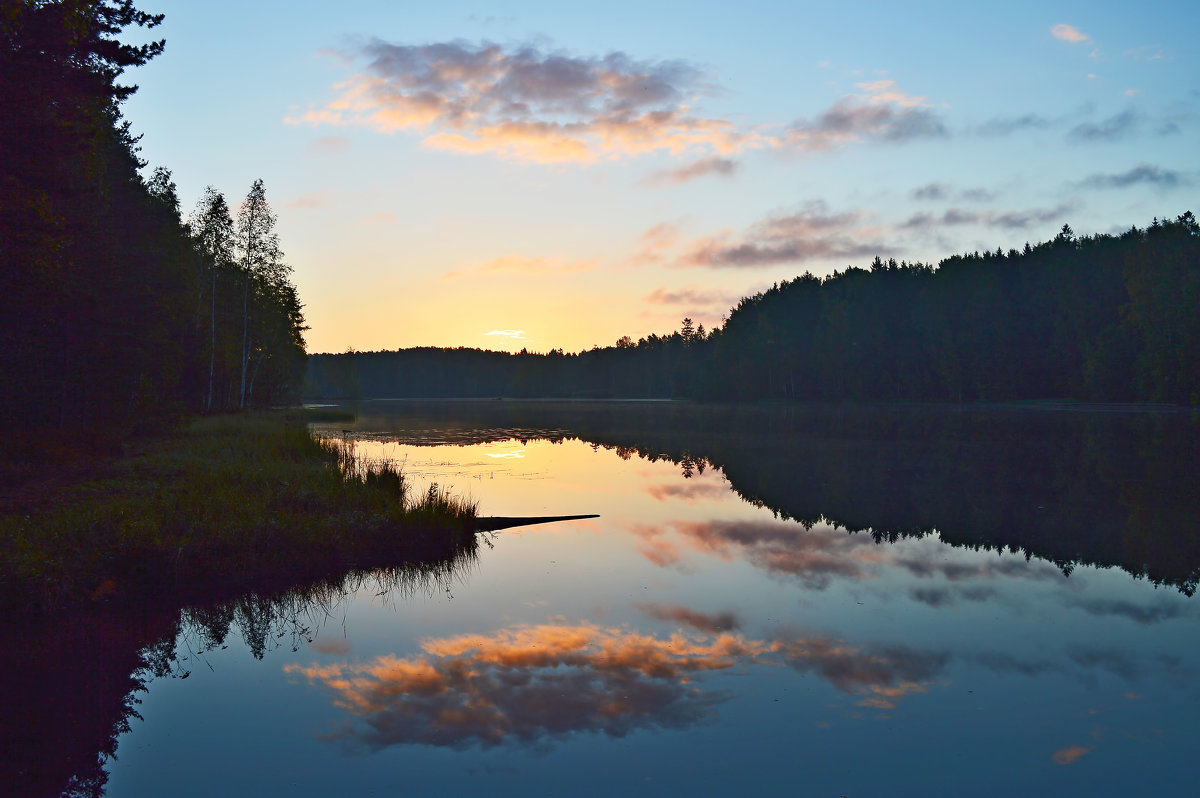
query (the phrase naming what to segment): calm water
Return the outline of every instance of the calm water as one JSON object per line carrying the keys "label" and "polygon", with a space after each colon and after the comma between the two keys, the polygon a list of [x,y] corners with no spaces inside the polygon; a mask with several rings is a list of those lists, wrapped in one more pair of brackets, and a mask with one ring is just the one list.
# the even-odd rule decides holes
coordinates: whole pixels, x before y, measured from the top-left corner
{"label": "calm water", "polygon": [[661,404],[364,403],[357,422],[322,431],[352,439],[369,456],[400,461],[416,490],[434,482],[477,499],[482,515],[600,514],[600,518],[503,531],[448,573],[359,579],[338,591],[186,615],[173,640],[142,656],[147,687],[107,769],[110,796],[487,794],[494,795],[1120,795],[1178,792],[1200,777],[1200,611],[1194,598],[1200,516],[1195,500],[1196,420],[1189,414],[1022,410],[716,410]]}

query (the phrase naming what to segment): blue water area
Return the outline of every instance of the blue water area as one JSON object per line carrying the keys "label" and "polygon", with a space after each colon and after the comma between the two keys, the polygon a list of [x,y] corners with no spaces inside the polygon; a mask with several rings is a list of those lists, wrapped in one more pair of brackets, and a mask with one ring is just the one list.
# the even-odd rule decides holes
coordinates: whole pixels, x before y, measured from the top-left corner
{"label": "blue water area", "polygon": [[693,408],[381,403],[363,407],[348,433],[363,456],[400,462],[414,492],[434,483],[477,501],[482,515],[599,514],[599,518],[509,529],[488,536],[476,555],[434,570],[361,573],[338,585],[184,612],[147,681],[134,717],[104,767],[110,796],[486,794],[491,795],[1119,795],[1177,792],[1197,783],[1200,736],[1200,611],[1195,599],[1195,502],[1175,461],[1187,462],[1192,419],[1027,410],[958,415],[906,409],[889,425],[838,414],[733,416]]}

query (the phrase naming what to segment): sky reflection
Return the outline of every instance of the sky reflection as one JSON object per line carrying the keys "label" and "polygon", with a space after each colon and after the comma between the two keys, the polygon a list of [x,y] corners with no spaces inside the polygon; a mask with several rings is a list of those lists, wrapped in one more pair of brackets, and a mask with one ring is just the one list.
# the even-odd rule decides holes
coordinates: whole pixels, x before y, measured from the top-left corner
{"label": "sky reflection", "polygon": [[[1194,708],[1200,700],[1196,603],[1178,590],[1135,579],[1121,568],[1074,567],[1068,576],[1055,562],[1011,551],[948,545],[939,533],[893,539],[846,531],[817,515],[810,524],[787,520],[738,497],[721,465],[685,469],[653,448],[609,448],[566,437],[553,442],[490,430],[486,442],[422,447],[398,442],[379,429],[362,445],[367,454],[404,462],[415,492],[434,482],[478,500],[484,515],[600,513],[599,519],[504,530],[453,583],[405,596],[367,587],[333,603],[307,646],[275,648],[259,663],[235,635],[185,682],[154,682],[113,772],[114,795],[211,793],[197,746],[213,761],[220,756],[210,730],[236,728],[245,747],[263,746],[262,762],[310,761],[314,780],[287,795],[451,791],[462,794],[529,794],[534,784],[549,793],[590,795],[737,794],[752,770],[760,794],[889,795],[903,788],[915,794],[1136,794],[1196,778]],[[862,768],[862,740],[886,739],[872,748],[872,768]],[[238,657],[265,667],[246,684]],[[470,442],[475,432],[458,426],[451,437]]]}

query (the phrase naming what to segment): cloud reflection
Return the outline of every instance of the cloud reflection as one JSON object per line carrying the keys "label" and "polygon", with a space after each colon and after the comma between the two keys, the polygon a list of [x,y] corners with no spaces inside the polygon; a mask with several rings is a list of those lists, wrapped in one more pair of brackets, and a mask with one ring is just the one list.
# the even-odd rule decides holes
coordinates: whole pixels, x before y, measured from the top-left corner
{"label": "cloud reflection", "polygon": [[648,615],[703,630],[704,634],[677,632],[663,638],[589,623],[522,626],[486,633],[424,640],[420,655],[404,658],[388,654],[366,662],[284,666],[285,672],[333,692],[335,705],[345,709],[351,717],[324,738],[374,750],[396,745],[421,744],[459,749],[513,745],[543,749],[574,734],[588,733],[622,737],[638,729],[685,729],[708,721],[729,695],[719,690],[704,690],[693,681],[703,674],[748,665],[784,664],[799,672],[817,674],[837,690],[859,698],[858,705],[890,710],[905,696],[926,691],[950,658],[944,653],[915,651],[902,646],[857,647],[835,638],[786,635],[774,640],[752,640],[732,632],[740,625],[733,614],[708,615],[675,605],[642,605]]}
{"label": "cloud reflection", "polygon": [[1074,745],[1054,752],[1052,759],[1055,763],[1061,765],[1071,765],[1085,755],[1091,752],[1092,748],[1076,745]]}
{"label": "cloud reflection", "polygon": [[[908,596],[933,608],[950,607],[962,601],[984,602],[994,597],[998,590],[985,582],[1003,579],[1060,582],[1066,578],[1054,565],[1017,556],[982,559],[976,557],[948,558],[944,546],[919,543],[903,546],[883,546],[868,534],[857,534],[835,527],[820,525],[808,527],[791,521],[735,521],[715,520],[702,522],[676,521],[656,525],[636,524],[629,528],[638,540],[637,552],[655,565],[687,571],[695,567],[685,559],[688,553],[702,554],[727,562],[739,559],[771,575],[797,579],[808,589],[825,590],[838,578],[862,582],[879,578],[886,569],[903,571],[920,580],[944,580],[947,585],[927,585],[911,588]],[[1144,610],[1111,602],[1101,605],[1086,604],[1088,612],[1122,614],[1149,622],[1173,616],[1168,608]]]}
{"label": "cloud reflection", "polygon": [[1186,617],[1192,614],[1186,605],[1176,602],[1162,601],[1149,605],[1141,605],[1126,600],[1112,599],[1090,599],[1079,598],[1069,601],[1068,605],[1082,609],[1090,615],[1123,617],[1140,625],[1150,625],[1182,617]]}
{"label": "cloud reflection", "polygon": [[661,502],[672,501],[680,501],[686,503],[695,503],[699,501],[711,500],[723,497],[729,493],[729,487],[723,483],[709,483],[692,481],[680,484],[675,483],[663,484],[650,484],[645,487],[646,493]]}
{"label": "cloud reflection", "polygon": [[341,655],[348,654],[351,648],[349,641],[344,638],[332,638],[330,639],[319,639],[309,644],[310,648],[318,653],[330,655]]}
{"label": "cloud reflection", "polygon": [[941,673],[950,659],[950,654],[942,652],[921,652],[902,646],[895,646],[864,649],[849,646],[843,642],[829,638],[799,638],[776,643],[776,649],[782,653],[787,664],[799,672],[815,672],[842,692],[866,696],[858,704],[881,709],[894,709],[899,700],[910,694],[926,692],[931,681]]}
{"label": "cloud reflection", "polygon": [[[1016,556],[985,560],[976,558],[966,562],[946,560],[941,552],[923,551],[894,558],[893,562],[914,576],[925,578],[941,577],[952,582],[957,582],[1001,578],[1020,578],[1038,581],[1060,581],[1065,578],[1058,568],[1047,562],[1032,562]],[[987,595],[969,595],[965,589],[958,591],[961,596],[973,600],[983,600]]]}
{"label": "cloud reflection", "polygon": [[952,607],[958,604],[960,600],[976,602],[989,600],[998,594],[994,588],[986,587],[950,589],[941,587],[919,587],[911,590],[909,594],[914,600],[934,608]]}
{"label": "cloud reflection", "polygon": [[712,614],[702,613],[679,605],[652,603],[639,603],[635,605],[650,617],[659,620],[672,622],[711,634],[734,631],[740,627],[740,620],[731,612]]}
{"label": "cloud reflection", "polygon": [[638,526],[632,531],[643,540],[639,550],[646,558],[661,566],[678,565],[684,548],[713,556],[726,561],[739,557],[772,574],[796,577],[811,589],[825,589],[835,577],[855,579],[872,578],[882,554],[871,538],[828,528],[805,529],[795,523],[748,521],[712,521],[708,522],[676,522],[670,525],[677,535],[668,535],[668,526]]}
{"label": "cloud reflection", "polygon": [[620,737],[640,728],[684,729],[706,721],[726,695],[718,692],[705,693],[689,684],[695,675],[751,661],[768,650],[768,645],[725,633],[702,639],[676,634],[663,639],[589,624],[515,627],[488,635],[468,635],[424,641],[421,656],[403,659],[388,654],[368,662],[285,667],[285,671],[333,691],[336,705],[346,709],[353,718],[328,737],[375,750],[397,744],[426,744],[462,749],[476,746],[491,747],[507,743],[538,746],[582,731]]}

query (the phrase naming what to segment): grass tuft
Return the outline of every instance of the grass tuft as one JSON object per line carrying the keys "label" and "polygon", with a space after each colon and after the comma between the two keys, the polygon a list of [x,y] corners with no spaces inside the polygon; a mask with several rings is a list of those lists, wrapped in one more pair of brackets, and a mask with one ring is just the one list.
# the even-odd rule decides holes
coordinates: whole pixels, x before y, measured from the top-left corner
{"label": "grass tuft", "polygon": [[313,438],[303,413],[278,411],[202,418],[178,435],[157,442],[139,454],[98,463],[92,473],[63,487],[56,484],[53,499],[31,502],[0,515],[0,602],[15,601],[47,608],[78,602],[132,598],[167,590],[188,594],[252,590],[334,576],[349,569],[392,566],[407,562],[441,561],[475,546],[475,505],[434,489],[412,498],[402,472],[391,463],[363,461],[346,442]]}

